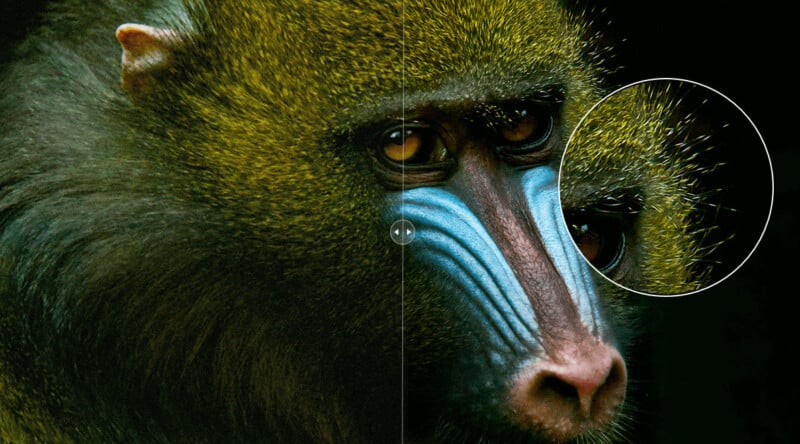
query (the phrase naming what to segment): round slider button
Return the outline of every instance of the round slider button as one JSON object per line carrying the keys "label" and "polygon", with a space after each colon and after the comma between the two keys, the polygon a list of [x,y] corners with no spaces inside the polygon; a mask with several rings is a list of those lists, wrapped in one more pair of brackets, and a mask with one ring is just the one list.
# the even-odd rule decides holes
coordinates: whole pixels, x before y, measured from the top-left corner
{"label": "round slider button", "polygon": [[415,226],[409,221],[401,218],[393,223],[390,228],[390,236],[393,242],[399,245],[406,245],[412,242],[416,235]]}

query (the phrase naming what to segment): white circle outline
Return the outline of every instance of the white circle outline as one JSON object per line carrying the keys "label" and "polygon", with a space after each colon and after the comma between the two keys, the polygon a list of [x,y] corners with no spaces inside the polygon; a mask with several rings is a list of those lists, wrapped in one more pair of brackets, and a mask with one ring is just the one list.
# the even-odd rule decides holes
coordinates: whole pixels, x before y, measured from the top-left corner
{"label": "white circle outline", "polygon": [[[413,223],[409,220],[402,218],[394,221],[390,226],[389,231],[390,239],[396,244],[404,247],[408,245],[415,240],[416,236],[416,228]],[[400,236],[404,241],[402,242],[395,239],[393,232],[396,226],[407,229],[409,226],[411,229],[411,234],[409,235],[404,234]]]}
{"label": "white circle outline", "polygon": [[[629,288],[613,280],[600,271],[585,258],[583,254],[580,255],[592,269],[613,284],[627,291],[646,296],[667,298],[689,296],[710,289],[726,280],[739,270],[750,258],[754,253],[763,239],[770,222],[774,204],[775,185],[774,180],[774,172],[770,155],[762,135],[750,117],[740,106],[728,97],[717,90],[702,83],[686,79],[674,77],[656,77],[640,80],[620,87],[603,97],[587,111],[574,128],[565,146],[559,166],[558,183],[558,204],[561,216],[561,223],[568,229],[564,215],[561,196],[561,183],[563,163],[574,136],[578,129],[586,118],[601,104],[615,94],[631,87],[650,82],[664,81],[675,82],[682,82],[702,87],[724,98],[736,108],[748,121],[758,136],[766,155],[770,173],[771,186],[769,211],[760,236],[751,250],[738,266],[722,278],[713,283],[693,291],[675,294],[655,294]],[[570,235],[570,240],[575,248],[579,248]]]}

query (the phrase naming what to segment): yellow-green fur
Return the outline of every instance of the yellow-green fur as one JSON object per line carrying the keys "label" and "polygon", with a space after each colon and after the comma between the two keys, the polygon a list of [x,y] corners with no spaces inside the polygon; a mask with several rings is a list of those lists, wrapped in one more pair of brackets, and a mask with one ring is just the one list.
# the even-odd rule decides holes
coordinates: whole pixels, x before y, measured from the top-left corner
{"label": "yellow-green fur", "polygon": [[693,268],[700,256],[690,217],[697,197],[692,193],[699,169],[679,150],[675,134],[680,134],[680,129],[670,125],[670,117],[676,110],[665,81],[639,84],[622,90],[609,97],[592,110],[575,132],[565,155],[561,175],[563,206],[573,208],[605,198],[616,198],[630,191],[642,197],[641,210],[636,229],[639,252],[636,262],[636,277],[628,280],[624,276],[614,279],[634,290],[660,295],[684,293],[698,289],[702,282],[702,274]]}
{"label": "yellow-green fur", "polygon": [[[109,21],[140,21],[156,15],[136,3],[136,17],[126,17],[128,2],[92,5],[90,18],[80,2],[58,2],[23,50],[27,57],[14,66],[3,91],[23,105],[4,102],[4,118],[16,126],[1,135],[0,181],[8,179],[15,191],[0,195],[1,226],[10,246],[1,245],[0,288],[3,293],[2,328],[15,336],[0,339],[0,438],[10,442],[124,441],[153,431],[152,442],[192,432],[203,437],[205,422],[154,424],[113,403],[145,391],[175,417],[198,405],[234,431],[261,420],[278,423],[279,439],[299,430],[321,442],[373,442],[372,429],[358,430],[358,424],[397,413],[358,403],[330,376],[355,378],[337,334],[356,342],[357,362],[397,352],[382,338],[399,338],[400,252],[387,238],[382,204],[385,191],[369,168],[367,149],[352,138],[357,127],[400,117],[397,110],[423,107],[433,100],[459,106],[514,97],[538,87],[561,84],[567,93],[561,117],[563,140],[601,95],[597,69],[582,57],[586,36],[580,19],[572,18],[553,1],[299,1],[287,2],[188,2],[190,25],[170,15],[154,25],[181,29],[186,39],[153,95],[129,100],[118,87],[118,47]],[[615,172],[636,168],[628,177],[644,188],[647,198],[641,221],[643,287],[652,292],[678,292],[696,285],[686,273],[696,252],[688,234],[689,204],[673,194],[689,187],[684,164],[672,164],[663,146],[668,99],[633,90],[608,101],[594,116],[607,133],[580,135],[573,149],[592,147],[567,165],[567,202],[582,203],[579,186],[602,170],[609,178],[602,189],[615,190]],[[114,358],[104,374],[114,391],[107,406],[77,397],[52,406],[34,384],[62,371],[53,364],[73,363],[77,373],[92,371],[94,353]],[[17,348],[32,343],[44,357],[32,359]],[[324,331],[331,319],[342,324],[335,336]],[[47,326],[45,338],[27,338]],[[403,284],[414,287],[413,275]],[[622,142],[631,149],[613,149]]]}

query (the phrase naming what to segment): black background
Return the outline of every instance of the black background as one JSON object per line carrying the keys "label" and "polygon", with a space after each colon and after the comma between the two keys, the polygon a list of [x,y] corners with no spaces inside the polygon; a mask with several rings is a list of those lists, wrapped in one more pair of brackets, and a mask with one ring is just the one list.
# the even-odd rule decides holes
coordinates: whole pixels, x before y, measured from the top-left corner
{"label": "black background", "polygon": [[[649,381],[639,381],[644,386],[654,386],[637,420],[646,431],[631,438],[653,440],[659,443],[792,443],[800,440],[795,424],[800,391],[798,366],[789,361],[798,352],[796,259],[800,238],[796,233],[799,174],[794,171],[800,163],[797,145],[798,80],[789,65],[798,55],[794,12],[774,7],[775,2],[747,3],[735,7],[732,2],[682,0],[665,2],[571,0],[570,6],[580,9],[592,8],[597,30],[602,30],[616,57],[612,64],[624,67],[608,79],[611,86],[654,77],[680,77],[709,85],[734,101],[751,117],[766,142],[774,169],[775,188],[774,207],[768,229],[759,247],[743,267],[721,284],[695,296],[644,301],[652,308],[648,328],[652,334],[647,346],[654,357]],[[9,43],[21,36],[31,17],[46,1],[0,2],[0,63],[9,56]],[[747,190],[748,177],[735,178],[738,189]]]}
{"label": "black background", "polygon": [[[774,207],[765,236],[754,254],[735,274],[717,286],[692,296],[652,300],[648,329],[652,334],[648,345],[654,356],[651,378],[658,382],[647,410],[639,413],[645,424],[658,443],[791,443],[800,440],[795,421],[800,393],[797,365],[790,361],[797,352],[796,270],[798,198],[798,151],[795,141],[798,79],[789,67],[789,61],[797,57],[797,27],[790,12],[773,7],[775,2],[750,3],[734,6],[733,2],[680,0],[668,2],[614,1],[577,1],[577,8],[593,7],[596,26],[615,47],[616,63],[624,67],[610,78],[613,85],[654,77],[676,77],[697,81],[724,93],[747,113],[763,136],[774,168]],[[746,192],[753,175],[729,178],[736,189]],[[754,197],[745,193],[741,198],[743,202]],[[744,153],[736,161],[747,163]],[[725,199],[735,199],[731,192]]]}

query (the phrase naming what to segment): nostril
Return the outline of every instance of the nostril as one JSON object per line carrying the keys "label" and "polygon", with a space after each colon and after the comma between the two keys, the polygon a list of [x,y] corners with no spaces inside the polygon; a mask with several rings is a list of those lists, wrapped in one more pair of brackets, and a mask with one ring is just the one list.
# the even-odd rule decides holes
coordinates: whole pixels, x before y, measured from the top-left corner
{"label": "nostril", "polygon": [[521,425],[543,431],[557,440],[567,440],[594,429],[601,429],[611,423],[617,408],[624,399],[626,387],[626,371],[624,362],[616,350],[601,342],[594,341],[565,346],[557,360],[543,359],[527,368],[517,376],[510,393],[510,402],[514,417]]}
{"label": "nostril", "polygon": [[545,365],[538,377],[540,381],[532,386],[536,387],[531,395],[534,399],[538,397],[542,401],[563,403],[565,407],[586,418],[595,419],[604,415],[621,401],[624,394],[624,364],[614,351],[610,349],[609,353],[596,353],[592,355],[558,364]]}
{"label": "nostril", "polygon": [[539,385],[533,385],[535,386],[530,396],[535,397],[563,400],[567,402],[574,402],[576,405],[579,401],[579,397],[578,392],[574,386],[554,375],[544,375]]}

